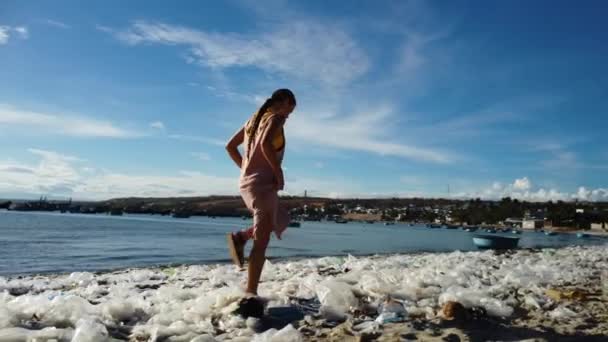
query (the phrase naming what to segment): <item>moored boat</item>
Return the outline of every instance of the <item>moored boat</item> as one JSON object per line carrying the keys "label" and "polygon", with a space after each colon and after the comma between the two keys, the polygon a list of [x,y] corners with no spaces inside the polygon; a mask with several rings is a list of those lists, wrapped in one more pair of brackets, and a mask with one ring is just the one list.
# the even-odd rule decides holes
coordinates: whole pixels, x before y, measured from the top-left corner
{"label": "moored boat", "polygon": [[481,249],[512,249],[517,247],[519,239],[519,237],[512,237],[496,235],[485,235],[477,234],[473,236],[473,242],[475,246]]}
{"label": "moored boat", "polygon": [[299,228],[301,227],[301,223],[297,221],[291,221],[290,223],[289,221],[288,227],[295,228]]}
{"label": "moored boat", "polygon": [[492,227],[488,227],[486,229],[485,227],[485,231],[488,233],[492,233],[493,234],[497,232],[497,230]]}
{"label": "moored boat", "polygon": [[577,238],[585,238],[589,237],[589,234],[584,233],[580,232],[576,234]]}

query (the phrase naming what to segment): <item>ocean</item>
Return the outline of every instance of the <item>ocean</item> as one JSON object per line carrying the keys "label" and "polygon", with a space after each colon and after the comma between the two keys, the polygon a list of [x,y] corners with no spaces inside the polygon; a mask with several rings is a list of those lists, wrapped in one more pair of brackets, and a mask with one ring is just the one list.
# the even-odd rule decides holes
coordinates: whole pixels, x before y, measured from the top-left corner
{"label": "ocean", "polygon": [[[221,218],[195,217],[183,219],[150,215],[128,215],[120,216],[0,211],[0,275],[7,276],[44,273],[64,273],[78,271],[104,271],[135,267],[145,267],[163,265],[224,263],[229,261],[226,246],[225,234],[231,231],[246,228],[252,221],[235,218]],[[303,222],[301,228],[289,228],[281,240],[272,239],[267,255],[270,259],[340,255],[362,255],[423,252],[469,251],[477,250],[470,237],[474,234],[457,229],[429,229],[423,226],[410,226],[406,224],[390,225],[359,223],[338,224],[331,222]],[[525,248],[556,247],[605,243],[608,239],[600,237],[577,238],[575,234],[560,234],[553,236],[532,232],[523,232],[518,246]]]}

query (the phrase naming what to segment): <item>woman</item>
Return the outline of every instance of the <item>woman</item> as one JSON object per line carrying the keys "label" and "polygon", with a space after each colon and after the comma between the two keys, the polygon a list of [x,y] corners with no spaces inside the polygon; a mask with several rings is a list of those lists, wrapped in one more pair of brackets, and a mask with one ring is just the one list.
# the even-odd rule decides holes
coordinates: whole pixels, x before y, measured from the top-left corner
{"label": "woman", "polygon": [[[236,265],[242,268],[244,263],[244,247],[249,239],[253,239],[253,246],[250,253],[248,269],[247,294],[253,296],[257,296],[258,285],[265,260],[265,254],[272,232],[280,239],[282,233],[287,227],[289,219],[286,209],[278,204],[278,191],[283,190],[284,180],[281,165],[285,148],[285,140],[283,126],[290,113],[294,110],[296,103],[295,95],[288,89],[279,89],[273,93],[271,98],[267,99],[261,107],[229,141],[226,148],[231,158],[241,170],[240,181],[240,192],[245,204],[253,216],[253,226],[246,230],[234,233],[228,234],[227,238],[231,256]],[[239,153],[238,146],[244,143],[245,147],[244,156]]]}

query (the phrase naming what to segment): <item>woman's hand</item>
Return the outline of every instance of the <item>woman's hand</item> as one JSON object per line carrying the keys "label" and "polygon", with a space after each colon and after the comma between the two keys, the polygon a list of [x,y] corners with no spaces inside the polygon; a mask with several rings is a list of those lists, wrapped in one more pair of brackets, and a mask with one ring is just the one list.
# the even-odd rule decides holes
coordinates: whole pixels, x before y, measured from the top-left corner
{"label": "woman's hand", "polygon": [[275,178],[274,180],[277,191],[282,191],[284,188],[284,177],[282,169],[278,169],[280,170],[275,174]]}

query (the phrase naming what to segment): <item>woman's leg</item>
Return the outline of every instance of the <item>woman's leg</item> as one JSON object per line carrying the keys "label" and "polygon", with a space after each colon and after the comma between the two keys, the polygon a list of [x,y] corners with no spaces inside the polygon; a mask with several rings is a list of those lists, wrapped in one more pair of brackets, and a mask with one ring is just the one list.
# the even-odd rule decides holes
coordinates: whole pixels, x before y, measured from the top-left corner
{"label": "woman's leg", "polygon": [[245,229],[235,233],[241,241],[242,241],[244,245],[248,240],[253,239],[254,226],[252,226],[247,229]]}
{"label": "woman's leg", "polygon": [[257,228],[255,232],[255,238],[253,241],[253,246],[250,253],[248,265],[248,275],[247,288],[246,292],[249,294],[257,295],[258,286],[265,261],[265,255],[268,244],[270,240],[270,236],[273,229],[273,220],[267,216],[257,222]]}

